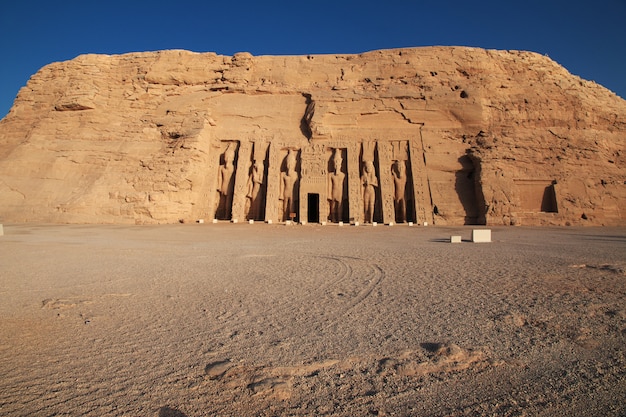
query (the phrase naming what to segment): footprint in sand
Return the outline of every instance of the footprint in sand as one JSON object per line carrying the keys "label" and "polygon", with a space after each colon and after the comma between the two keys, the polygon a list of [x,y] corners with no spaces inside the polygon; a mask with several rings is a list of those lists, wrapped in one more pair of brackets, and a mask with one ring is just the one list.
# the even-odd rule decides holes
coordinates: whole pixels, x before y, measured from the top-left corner
{"label": "footprint in sand", "polygon": [[205,375],[211,380],[217,380],[223,377],[225,374],[233,365],[231,361],[227,359],[227,360],[218,361],[207,364],[205,368]]}
{"label": "footprint in sand", "polygon": [[89,300],[85,300],[55,299],[46,299],[41,302],[43,308],[54,310],[64,310],[74,308],[79,305],[86,304],[90,304],[93,302]]}
{"label": "footprint in sand", "polygon": [[285,377],[270,377],[254,381],[246,386],[256,395],[260,395],[272,397],[281,400],[285,400],[291,397],[291,378]]}
{"label": "footprint in sand", "polygon": [[402,376],[423,376],[436,373],[445,373],[465,370],[471,368],[482,368],[488,366],[490,362],[483,351],[464,349],[453,343],[422,343],[422,347],[425,351],[407,352],[399,358],[385,358],[379,361],[378,368],[378,373],[395,373]]}

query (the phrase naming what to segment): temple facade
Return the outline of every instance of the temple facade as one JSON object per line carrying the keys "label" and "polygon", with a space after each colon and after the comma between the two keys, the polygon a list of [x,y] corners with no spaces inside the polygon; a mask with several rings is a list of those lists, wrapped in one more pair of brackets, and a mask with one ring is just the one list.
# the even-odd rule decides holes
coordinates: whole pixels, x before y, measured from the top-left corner
{"label": "temple facade", "polygon": [[278,142],[227,140],[217,142],[214,149],[219,149],[209,170],[216,192],[209,195],[209,218],[237,221],[249,220],[273,222],[295,221],[303,223],[383,223],[428,222],[432,216],[432,204],[424,176],[424,159],[419,136],[417,140],[372,140],[357,142],[314,140],[308,145],[299,148]]}

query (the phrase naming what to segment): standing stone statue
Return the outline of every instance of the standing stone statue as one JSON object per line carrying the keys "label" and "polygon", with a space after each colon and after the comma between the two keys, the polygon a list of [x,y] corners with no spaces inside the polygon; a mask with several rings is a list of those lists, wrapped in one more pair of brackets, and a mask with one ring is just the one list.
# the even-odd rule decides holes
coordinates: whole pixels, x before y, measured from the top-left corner
{"label": "standing stone statue", "polygon": [[296,171],[296,157],[292,149],[290,149],[286,158],[286,172],[281,173],[280,192],[280,198],[283,202],[283,219],[286,220],[290,219],[291,213],[295,213],[295,201],[294,203],[295,185],[299,178],[298,174]]}
{"label": "standing stone statue", "polygon": [[330,222],[337,222],[341,221],[343,214],[343,191],[345,174],[341,171],[342,163],[341,150],[336,148],[334,151],[332,170],[329,177],[330,181],[329,183],[330,187],[329,197],[330,207]]}
{"label": "standing stone statue", "polygon": [[397,160],[392,167],[392,174],[394,181],[394,201],[396,222],[401,223],[406,220],[406,205],[405,192],[407,179],[406,172],[406,166],[405,161]]}
{"label": "standing stone statue", "polygon": [[250,200],[250,211],[248,217],[250,219],[257,220],[261,220],[262,212],[261,213],[262,203],[262,187],[264,183],[264,161],[259,159],[255,160],[253,165],[249,183],[249,190],[247,195]]}
{"label": "standing stone statue", "polygon": [[363,173],[361,177],[361,182],[363,186],[364,212],[364,223],[373,223],[376,193],[376,189],[378,186],[378,180],[376,176],[373,161],[365,161],[364,164]]}
{"label": "standing stone statue", "polygon": [[218,207],[223,206],[223,215],[222,217],[227,219],[231,217],[231,212],[234,187],[234,173],[235,169],[234,165],[235,149],[235,144],[230,142],[224,154],[224,164],[220,166],[217,189],[219,194]]}

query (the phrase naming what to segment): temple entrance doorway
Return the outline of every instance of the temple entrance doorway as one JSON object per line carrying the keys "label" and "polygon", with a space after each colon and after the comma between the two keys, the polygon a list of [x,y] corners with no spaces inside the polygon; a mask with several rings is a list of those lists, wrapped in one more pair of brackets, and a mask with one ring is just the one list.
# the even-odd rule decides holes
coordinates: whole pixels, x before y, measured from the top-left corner
{"label": "temple entrance doorway", "polygon": [[307,193],[307,209],[308,207],[307,221],[310,223],[319,223],[320,218],[319,215],[320,212],[319,207],[319,194],[315,193]]}

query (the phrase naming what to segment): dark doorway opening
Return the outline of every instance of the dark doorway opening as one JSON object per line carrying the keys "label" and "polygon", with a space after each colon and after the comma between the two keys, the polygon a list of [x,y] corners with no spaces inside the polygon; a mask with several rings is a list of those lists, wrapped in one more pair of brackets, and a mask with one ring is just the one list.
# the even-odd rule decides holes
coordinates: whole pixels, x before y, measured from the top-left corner
{"label": "dark doorway opening", "polygon": [[307,221],[310,223],[319,223],[319,194],[313,193],[308,193],[307,210]]}
{"label": "dark doorway opening", "polygon": [[545,188],[541,204],[541,211],[551,213],[558,213],[558,209],[554,184],[551,184]]}

